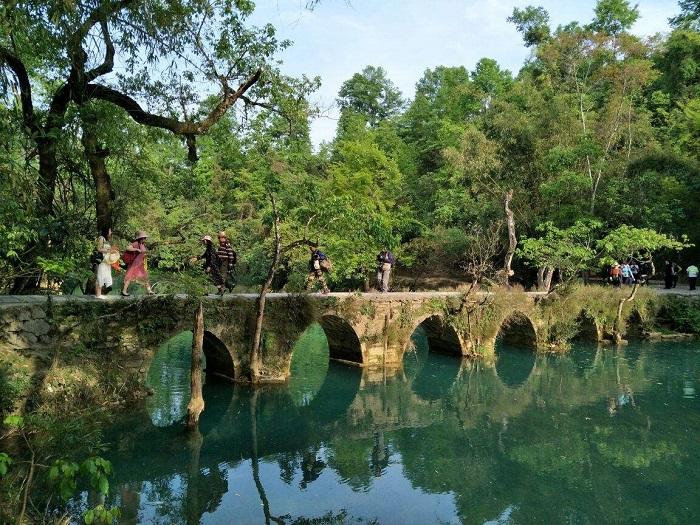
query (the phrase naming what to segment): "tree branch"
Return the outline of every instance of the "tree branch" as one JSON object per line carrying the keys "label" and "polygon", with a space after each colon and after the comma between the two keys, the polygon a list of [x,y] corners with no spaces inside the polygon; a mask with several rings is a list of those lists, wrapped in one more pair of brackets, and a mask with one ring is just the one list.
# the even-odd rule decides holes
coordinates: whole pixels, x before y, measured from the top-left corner
{"label": "tree branch", "polygon": [[203,134],[222,117],[225,112],[249,89],[260,79],[262,70],[258,70],[250,77],[234,92],[226,94],[206,118],[199,122],[185,122],[172,118],[165,117],[151,113],[143,109],[138,102],[129,96],[110,87],[99,84],[88,84],[86,90],[86,96],[91,99],[97,99],[109,102],[124,109],[134,120],[140,124],[167,130],[179,135],[192,136]]}
{"label": "tree branch", "polygon": [[36,116],[34,112],[32,97],[32,91],[28,73],[24,64],[20,58],[7,48],[0,47],[0,61],[4,62],[13,72],[18,82],[20,90],[20,97],[22,109],[24,125],[33,133],[39,133],[39,128]]}
{"label": "tree branch", "polygon": [[85,75],[85,81],[88,83],[99,77],[113,71],[115,50],[114,45],[113,45],[106,20],[101,20],[100,22],[105,48],[105,56],[103,63],[89,71]]}

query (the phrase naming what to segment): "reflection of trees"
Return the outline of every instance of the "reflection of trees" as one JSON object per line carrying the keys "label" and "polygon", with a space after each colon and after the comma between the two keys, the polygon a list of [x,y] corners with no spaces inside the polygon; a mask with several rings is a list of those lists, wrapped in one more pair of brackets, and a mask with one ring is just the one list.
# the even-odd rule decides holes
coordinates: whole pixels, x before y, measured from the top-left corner
{"label": "reflection of trees", "polygon": [[[688,504],[688,489],[697,494],[697,485],[677,480],[678,466],[683,461],[685,471],[700,472],[700,462],[684,431],[677,426],[656,424],[658,419],[688,421],[688,406],[664,402],[688,389],[683,377],[676,377],[674,366],[681,366],[686,378],[699,376],[700,366],[695,358],[671,365],[665,355],[648,358],[644,351],[600,349],[583,358],[576,354],[553,357],[537,357],[530,376],[517,387],[505,385],[494,366],[455,360],[438,367],[444,377],[430,377],[423,369],[431,356],[410,356],[416,364],[413,371],[379,383],[365,382],[357,392],[358,379],[345,369],[329,368],[329,377],[311,403],[300,407],[283,387],[258,390],[237,389],[226,405],[202,414],[203,439],[196,459],[192,449],[182,451],[182,434],[144,435],[130,428],[119,436],[124,458],[137,453],[148,465],[146,499],[167,502],[157,508],[161,523],[180,522],[188,503],[179,486],[197,489],[197,503],[188,505],[200,514],[215,511],[227,489],[226,473],[249,458],[266,522],[303,523],[334,523],[336,514],[324,521],[275,515],[274,494],[267,495],[259,461],[278,462],[280,478],[289,485],[310,486],[330,467],[354,491],[372,490],[375,476],[382,476],[390,462],[402,463],[404,475],[414,487],[428,493],[452,493],[462,522],[480,522],[506,515],[514,522],[651,522],[676,521],[684,515],[690,523],[700,504]],[[607,411],[608,398],[628,395],[636,401],[621,403],[612,418]],[[664,498],[663,509],[651,494],[658,491]],[[434,390],[431,384],[441,391],[441,396],[419,394]],[[141,479],[132,472],[121,482]],[[686,491],[668,491],[680,482]],[[415,383],[428,379],[425,391]]]}
{"label": "reflection of trees", "polygon": [[[606,407],[608,397],[621,395],[629,390],[639,397],[649,386],[648,376],[669,373],[661,363],[655,371],[643,354],[631,361],[613,350],[600,351],[594,364],[582,375],[574,373],[576,365],[569,357],[539,358],[532,375],[521,388],[514,390],[504,386],[492,370],[465,370],[441,406],[445,417],[428,427],[402,430],[395,437],[395,447],[401,453],[405,474],[415,485],[432,492],[454,492],[463,522],[482,522],[508,510],[514,522],[629,521],[648,522],[658,507],[658,502],[648,495],[644,469],[652,466],[655,472],[673,473],[683,452],[676,443],[685,441],[667,428],[649,430],[647,403],[626,403],[614,419],[609,416]],[[671,476],[655,488],[664,491],[673,484]]]}
{"label": "reflection of trees", "polygon": [[372,440],[368,438],[346,439],[341,435],[337,438],[329,443],[328,464],[332,469],[338,473],[342,480],[356,491],[368,490],[372,483],[372,472],[370,466],[370,461],[373,445]]}
{"label": "reflection of trees", "polygon": [[154,358],[148,371],[147,382],[153,393],[146,401],[153,423],[158,426],[167,426],[180,421],[185,414],[190,395],[188,386],[190,371],[190,361],[189,357],[192,344],[192,332],[186,331],[173,337],[160,347]]}

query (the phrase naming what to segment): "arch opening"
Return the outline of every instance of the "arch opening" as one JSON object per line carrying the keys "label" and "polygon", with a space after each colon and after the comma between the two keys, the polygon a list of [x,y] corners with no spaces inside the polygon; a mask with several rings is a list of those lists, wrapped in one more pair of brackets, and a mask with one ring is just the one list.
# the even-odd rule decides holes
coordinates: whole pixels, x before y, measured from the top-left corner
{"label": "arch opening", "polygon": [[364,363],[362,351],[362,345],[355,331],[349,323],[340,317],[333,315],[324,315],[319,322],[325,334],[328,344],[329,358],[361,365]]}
{"label": "arch opening", "polygon": [[455,352],[447,352],[433,351],[429,347],[430,343],[425,330],[420,324],[412,336],[413,351],[404,353],[404,370],[411,383],[412,390],[422,399],[432,401],[444,398],[453,386],[459,375],[462,359],[455,359]]}
{"label": "arch opening", "polygon": [[187,330],[177,334],[158,347],[148,370],[146,383],[153,394],[146,398],[146,409],[154,425],[160,427],[167,427],[180,421],[185,415],[190,396],[190,379],[191,351],[193,335],[191,331]]}
{"label": "arch opening", "polygon": [[497,336],[497,348],[500,344],[512,347],[519,348],[536,349],[537,345],[537,334],[532,322],[527,316],[516,313],[507,318],[502,324]]}
{"label": "arch opening", "polygon": [[[185,416],[190,397],[191,353],[193,338],[193,331],[185,330],[171,337],[158,347],[149,367],[146,383],[153,393],[146,400],[146,408],[154,425],[164,427],[177,423]],[[217,404],[226,403],[227,393],[219,391],[216,386],[216,379],[221,378],[231,382],[234,378],[234,366],[232,357],[224,343],[211,332],[205,331],[203,339],[203,394],[207,408],[211,412]],[[214,399],[225,399],[220,403]]]}
{"label": "arch opening", "polygon": [[205,330],[203,340],[203,351],[205,358],[205,374],[231,381],[235,381],[235,369],[232,356],[226,345],[214,334]]}
{"label": "arch opening", "polygon": [[626,321],[625,337],[628,339],[639,340],[644,339],[644,323],[642,318],[638,311],[634,309],[629,316]]}
{"label": "arch opening", "polygon": [[530,319],[523,315],[516,313],[505,320],[502,324],[496,339],[496,373],[503,383],[510,387],[516,387],[524,383],[529,377],[535,365],[536,355],[532,350],[536,349],[537,339],[535,329]]}
{"label": "arch opening", "polygon": [[578,341],[593,342],[599,342],[599,337],[598,328],[594,319],[582,311],[576,319],[577,327],[577,332],[574,339]]}
{"label": "arch opening", "polygon": [[422,329],[426,339],[429,351],[444,354],[458,355],[462,356],[463,354],[461,341],[456,331],[450,324],[446,323],[442,317],[438,315],[432,315],[420,322],[410,339],[415,345],[415,340],[416,330]]}

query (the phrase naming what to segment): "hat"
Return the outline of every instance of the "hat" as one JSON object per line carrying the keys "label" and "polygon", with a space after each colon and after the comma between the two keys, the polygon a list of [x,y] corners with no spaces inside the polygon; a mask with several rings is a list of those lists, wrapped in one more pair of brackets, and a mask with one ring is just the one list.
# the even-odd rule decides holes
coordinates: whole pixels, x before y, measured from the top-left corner
{"label": "hat", "polygon": [[141,230],[140,230],[138,231],[137,231],[134,237],[135,240],[144,239],[148,238],[148,236],[145,231]]}
{"label": "hat", "polygon": [[105,255],[104,257],[104,261],[108,264],[113,264],[119,261],[120,257],[120,256],[119,252],[115,251],[114,252],[110,252]]}
{"label": "hat", "polygon": [[227,238],[226,232],[222,230],[218,232],[218,237],[222,237]]}
{"label": "hat", "polygon": [[210,235],[205,235],[199,240],[204,241],[212,241],[212,239]]}

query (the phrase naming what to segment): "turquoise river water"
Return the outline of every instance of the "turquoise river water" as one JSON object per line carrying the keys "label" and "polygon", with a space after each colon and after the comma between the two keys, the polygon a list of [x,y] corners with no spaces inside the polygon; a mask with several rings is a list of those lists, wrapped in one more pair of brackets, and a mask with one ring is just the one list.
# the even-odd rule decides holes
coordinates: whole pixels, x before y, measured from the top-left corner
{"label": "turquoise river water", "polygon": [[403,369],[395,373],[370,372],[329,362],[326,340],[319,326],[310,327],[295,348],[291,379],[287,385],[254,390],[207,380],[199,435],[187,438],[181,422],[188,401],[190,333],[181,334],[164,345],[151,368],[148,379],[155,391],[144,409],[121,416],[106,433],[107,453],[115,468],[108,503],[122,507],[121,524],[330,524],[353,523],[404,524],[502,524],[699,523],[700,515],[700,344],[696,342],[654,344],[637,342],[620,349],[580,344],[567,355],[535,357],[531,352],[499,346],[496,367],[431,352],[421,331],[414,335],[415,350],[406,354]]}

